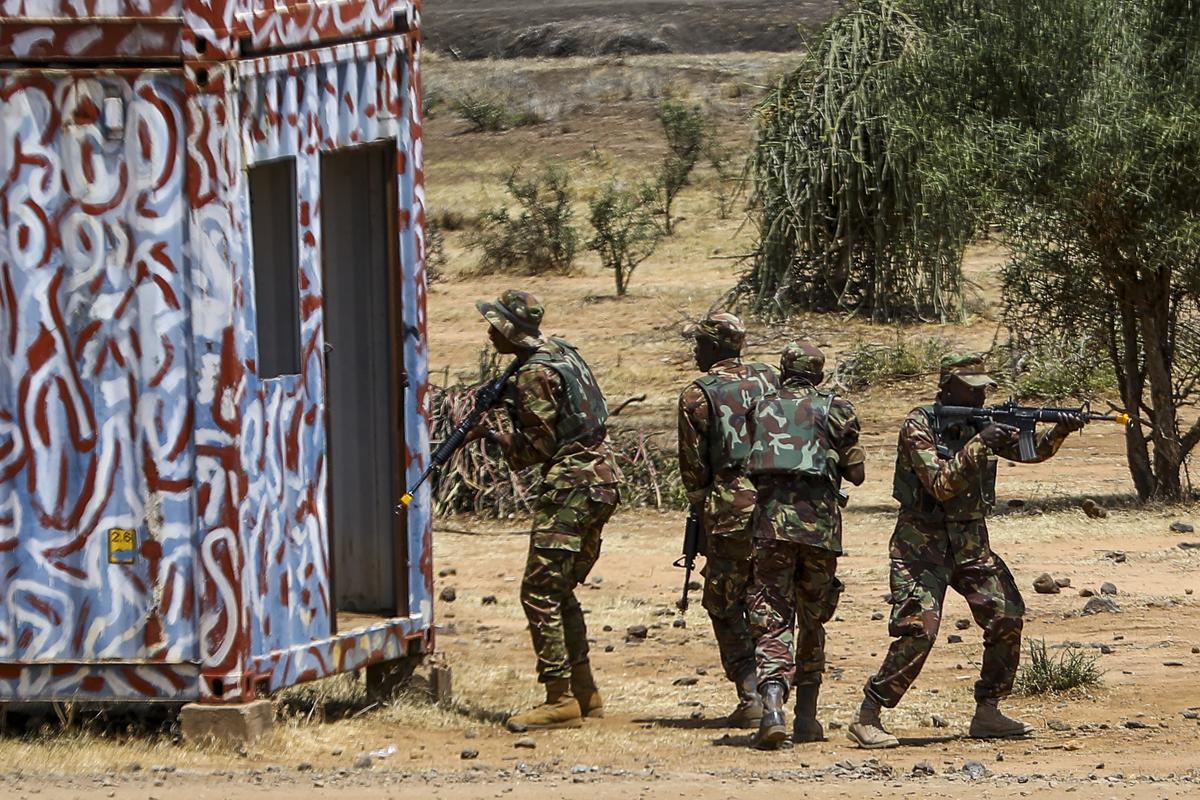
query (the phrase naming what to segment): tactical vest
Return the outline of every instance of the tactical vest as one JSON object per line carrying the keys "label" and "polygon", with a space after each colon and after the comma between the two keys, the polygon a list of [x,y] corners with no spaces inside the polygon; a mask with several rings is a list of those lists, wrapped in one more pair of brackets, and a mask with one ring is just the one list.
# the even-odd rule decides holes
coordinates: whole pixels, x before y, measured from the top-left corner
{"label": "tactical vest", "polygon": [[[970,477],[968,488],[944,502],[939,502],[928,492],[911,466],[898,453],[893,484],[893,497],[900,502],[902,509],[930,518],[960,521],[983,519],[994,505],[998,458],[989,452],[984,468]],[[939,456],[944,459],[954,458],[979,431],[971,421],[956,422],[943,430],[938,429],[932,406],[925,406],[918,409],[924,416],[935,437]]]}
{"label": "tactical vest", "polygon": [[558,337],[547,337],[547,345],[539,349],[526,363],[547,366],[559,375],[566,393],[565,402],[559,405],[555,431],[558,447],[577,442],[592,444],[599,442],[606,434],[606,424],[609,412],[606,401],[591,370],[572,344]]}
{"label": "tactical vest", "polygon": [[754,409],[751,450],[744,467],[748,475],[786,474],[836,481],[836,452],[829,417],[834,395],[812,389],[796,390],[785,387],[761,400]]}
{"label": "tactical vest", "polygon": [[775,371],[765,364],[751,363],[737,365],[738,377],[725,374],[708,374],[697,379],[695,383],[704,393],[709,406],[711,423],[708,435],[709,466],[714,475],[731,470],[740,470],[750,451],[746,420],[748,415],[759,400],[779,387]]}

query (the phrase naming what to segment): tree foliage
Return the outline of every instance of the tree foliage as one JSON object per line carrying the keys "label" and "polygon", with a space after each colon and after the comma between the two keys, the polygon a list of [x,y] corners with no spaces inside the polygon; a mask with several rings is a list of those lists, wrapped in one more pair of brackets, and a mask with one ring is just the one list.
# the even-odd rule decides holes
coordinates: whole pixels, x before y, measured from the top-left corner
{"label": "tree foliage", "polygon": [[486,211],[481,217],[478,230],[471,237],[470,244],[482,253],[480,268],[484,271],[525,271],[530,273],[551,272],[568,273],[573,266],[579,243],[579,231],[574,227],[573,192],[569,174],[560,166],[547,166],[531,177],[525,179],[515,169],[505,177],[506,192],[519,209],[515,214],[507,207],[499,207]]}
{"label": "tree foliage", "polygon": [[662,235],[656,224],[653,212],[653,189],[627,189],[613,182],[606,185],[590,203],[590,222],[595,234],[588,243],[588,248],[597,251],[603,267],[613,271],[617,295],[625,296],[633,271],[654,252]]}

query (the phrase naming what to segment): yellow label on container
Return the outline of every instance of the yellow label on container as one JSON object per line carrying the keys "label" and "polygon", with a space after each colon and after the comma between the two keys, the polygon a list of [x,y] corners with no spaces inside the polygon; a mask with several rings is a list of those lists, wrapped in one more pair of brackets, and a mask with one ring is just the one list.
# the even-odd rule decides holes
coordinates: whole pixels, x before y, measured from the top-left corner
{"label": "yellow label on container", "polygon": [[132,529],[113,528],[108,531],[108,560],[110,564],[132,564],[136,559],[137,538],[136,531]]}

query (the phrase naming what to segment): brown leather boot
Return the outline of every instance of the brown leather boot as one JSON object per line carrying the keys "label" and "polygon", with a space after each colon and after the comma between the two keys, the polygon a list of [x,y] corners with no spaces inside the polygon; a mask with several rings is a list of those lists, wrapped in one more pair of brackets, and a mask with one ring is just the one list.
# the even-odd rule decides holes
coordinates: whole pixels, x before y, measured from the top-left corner
{"label": "brown leather boot", "polygon": [[509,718],[507,726],[510,731],[518,732],[539,729],[577,728],[582,726],[581,710],[578,703],[571,693],[569,680],[564,678],[546,682],[546,700],[543,704]]}
{"label": "brown leather boot", "polygon": [[881,710],[879,703],[868,697],[863,701],[855,721],[850,724],[847,731],[848,738],[862,748],[867,749],[881,749],[899,747],[899,739],[883,728],[880,716]]}
{"label": "brown leather boot", "polygon": [[730,727],[746,729],[758,728],[761,722],[763,714],[763,705],[757,691],[756,673],[752,669],[737,681],[739,704],[727,718],[726,724]]}
{"label": "brown leather boot", "polygon": [[817,718],[817,706],[820,684],[805,684],[795,687],[795,715],[793,725],[793,743],[801,743],[823,741],[825,737],[823,727]]}
{"label": "brown leather boot", "polygon": [[594,681],[589,661],[578,664],[572,665],[572,670],[570,682],[571,692],[578,702],[582,716],[586,718],[604,718],[603,702]]}
{"label": "brown leather boot", "polygon": [[990,739],[995,738],[1006,738],[1026,736],[1032,733],[1034,729],[1029,725],[1021,721],[1008,717],[999,710],[997,701],[993,700],[978,701],[975,713],[970,725],[969,733],[972,738]]}

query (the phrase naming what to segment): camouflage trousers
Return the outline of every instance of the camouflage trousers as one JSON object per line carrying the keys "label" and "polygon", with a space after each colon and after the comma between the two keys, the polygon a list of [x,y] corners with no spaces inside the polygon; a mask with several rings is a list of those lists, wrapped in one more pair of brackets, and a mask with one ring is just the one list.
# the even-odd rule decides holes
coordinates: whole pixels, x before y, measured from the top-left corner
{"label": "camouflage trousers", "polygon": [[939,564],[917,561],[893,560],[891,566],[892,611],[889,632],[895,638],[878,673],[867,682],[866,693],[887,708],[895,707],[918,676],[936,640],[942,614],[946,589],[951,587],[966,599],[975,621],[984,630],[984,650],[980,676],[973,689],[977,700],[1001,699],[1011,692],[1019,664],[1025,605],[1011,573],[1000,556],[990,553],[983,558],[959,564]]}
{"label": "camouflage trousers", "polygon": [[735,682],[755,670],[754,646],[748,622],[747,597],[750,580],[750,563],[751,543],[748,539],[720,536],[708,538],[705,566],[703,572],[705,578],[702,605],[710,617],[726,678]]}
{"label": "camouflage trousers", "polygon": [[756,539],[754,544],[749,602],[749,621],[756,648],[757,679],[760,686],[772,680],[789,685],[821,684],[825,663],[825,623],[832,618],[844,587],[836,577],[837,557],[832,551],[784,540]]}
{"label": "camouflage trousers", "polygon": [[617,507],[615,502],[601,502],[591,498],[586,491],[550,493],[535,509],[534,528],[521,588],[520,598],[528,623],[537,660],[538,680],[543,683],[570,677],[571,667],[588,661],[589,649],[583,612],[574,590],[586,578],[600,555],[602,528]]}

